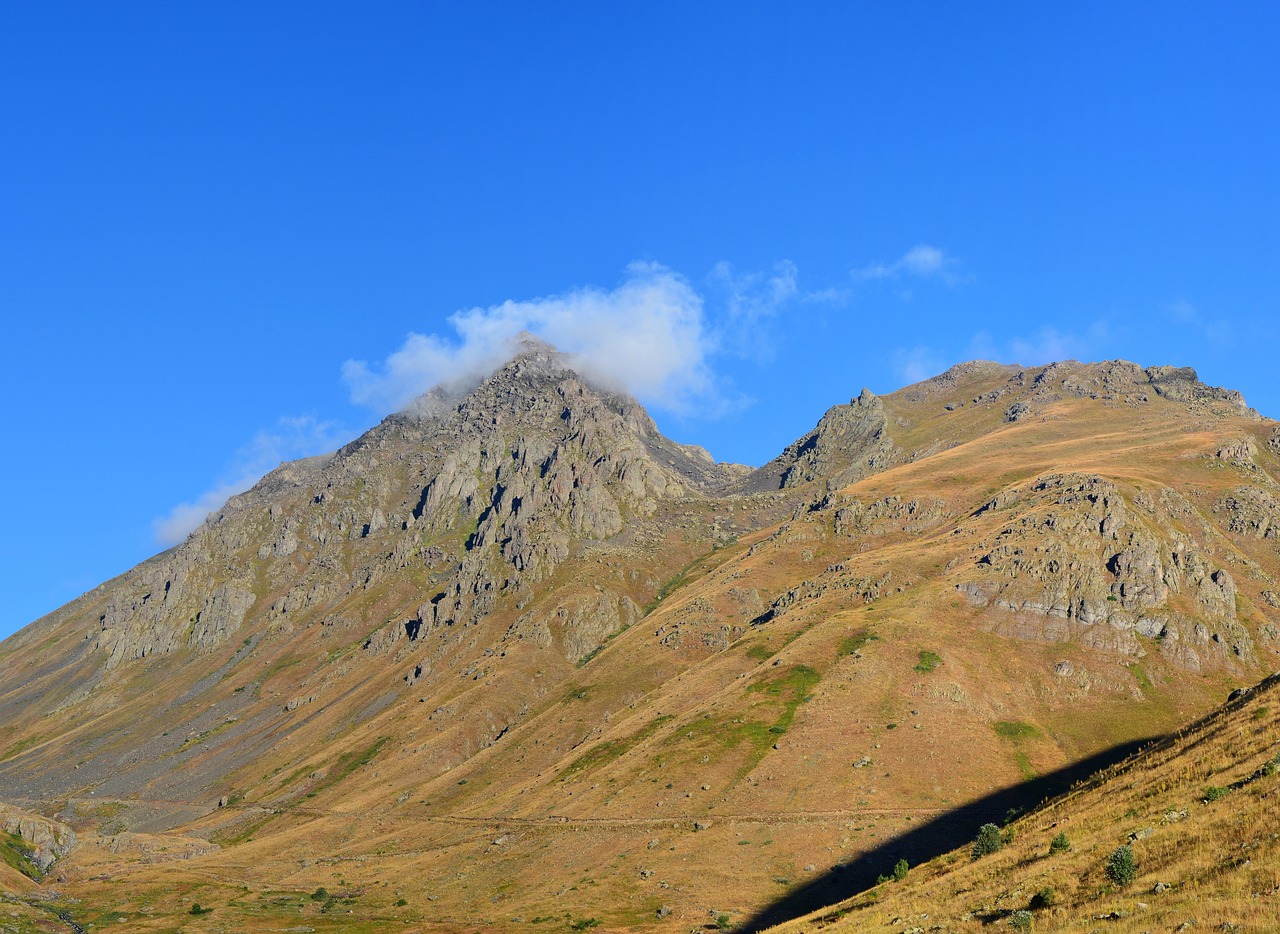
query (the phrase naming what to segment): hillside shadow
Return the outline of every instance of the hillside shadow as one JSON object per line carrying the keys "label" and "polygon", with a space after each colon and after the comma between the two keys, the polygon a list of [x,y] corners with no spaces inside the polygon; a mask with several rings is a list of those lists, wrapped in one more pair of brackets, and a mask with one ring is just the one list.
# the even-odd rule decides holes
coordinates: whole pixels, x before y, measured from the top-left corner
{"label": "hillside shadow", "polygon": [[1069,790],[1074,783],[1087,779],[1095,773],[1118,763],[1161,737],[1153,737],[1118,745],[1057,771],[997,792],[948,812],[891,840],[811,882],[794,890],[735,928],[738,932],[758,932],[851,897],[875,885],[878,877],[889,874],[899,858],[914,866],[941,855],[972,841],[981,825],[989,822],[1001,824],[1011,809],[1029,810],[1050,798]]}

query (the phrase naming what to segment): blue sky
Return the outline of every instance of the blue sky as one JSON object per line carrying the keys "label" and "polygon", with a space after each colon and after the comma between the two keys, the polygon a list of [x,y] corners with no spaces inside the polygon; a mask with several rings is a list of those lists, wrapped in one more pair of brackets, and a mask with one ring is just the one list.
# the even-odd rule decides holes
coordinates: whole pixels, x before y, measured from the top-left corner
{"label": "blue sky", "polygon": [[531,326],[632,386],[668,433],[727,460],[760,464],[865,385],[882,393],[974,356],[1031,364],[1067,357],[1194,365],[1208,382],[1240,389],[1264,414],[1280,415],[1275,359],[1280,286],[1280,123],[1274,116],[1280,8],[1273,4],[809,4],[47,3],[0,8],[0,306],[5,324],[3,476],[9,526],[0,553],[2,636],[156,552],[220,496],[284,459],[329,449],[368,427],[424,380],[485,365],[511,327]]}

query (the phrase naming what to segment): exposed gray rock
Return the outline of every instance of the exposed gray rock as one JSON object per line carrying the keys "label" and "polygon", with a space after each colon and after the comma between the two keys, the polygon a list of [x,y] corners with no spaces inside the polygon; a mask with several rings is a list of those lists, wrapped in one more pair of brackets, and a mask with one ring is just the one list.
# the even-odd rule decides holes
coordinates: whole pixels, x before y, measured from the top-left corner
{"label": "exposed gray rock", "polygon": [[902,460],[902,452],[888,435],[888,425],[882,401],[866,388],[862,393],[848,404],[834,407],[827,412],[813,430],[787,448],[780,456],[753,473],[746,481],[744,489],[754,491],[792,487],[822,478],[834,489]]}
{"label": "exposed gray rock", "polygon": [[63,823],[0,803],[0,830],[17,836],[31,847],[30,860],[42,872],[47,872],[54,862],[69,855],[76,845],[77,841],[74,831]]}

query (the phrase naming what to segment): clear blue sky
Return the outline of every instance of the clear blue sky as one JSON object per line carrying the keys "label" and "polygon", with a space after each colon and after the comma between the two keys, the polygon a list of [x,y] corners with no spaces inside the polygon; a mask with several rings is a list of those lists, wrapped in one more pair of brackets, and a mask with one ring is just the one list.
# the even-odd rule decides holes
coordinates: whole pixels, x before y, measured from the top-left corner
{"label": "clear blue sky", "polygon": [[644,311],[643,333],[581,337],[583,354],[625,374],[671,436],[706,446],[720,459],[760,464],[865,385],[881,393],[975,355],[1031,364],[1064,357],[1194,365],[1207,381],[1240,389],[1265,414],[1280,415],[1275,366],[1280,272],[1279,6],[1258,4],[643,3],[45,3],[0,8],[0,309],[3,313],[6,530],[0,552],[0,636],[144,559],[214,497],[282,459],[333,446],[373,424],[419,377],[485,361],[498,331],[521,323],[571,344],[596,323],[610,333]]}

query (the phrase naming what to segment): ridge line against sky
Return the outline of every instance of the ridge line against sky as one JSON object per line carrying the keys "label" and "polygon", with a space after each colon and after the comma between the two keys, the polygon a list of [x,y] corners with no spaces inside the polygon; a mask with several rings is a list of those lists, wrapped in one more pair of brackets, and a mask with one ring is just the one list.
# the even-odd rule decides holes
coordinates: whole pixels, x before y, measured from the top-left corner
{"label": "ridge line against sky", "polygon": [[1280,86],[1280,7],[1248,2],[1214,11],[1192,3],[958,8],[910,2],[882,8],[820,3],[793,10],[762,2],[618,7],[281,3],[72,5],[55,1],[0,9],[0,56],[8,144],[0,150],[0,305],[10,326],[4,427],[15,452],[2,463],[15,533],[0,544],[0,637],[151,555],[223,495],[276,464],[352,438],[433,374],[484,362],[499,334],[520,323],[613,373],[651,407],[663,432],[734,462],[763,463],[864,386],[885,393],[973,357],[1029,364],[1067,357],[1195,366],[1206,383],[1238,389],[1264,414],[1280,414],[1274,363],[1280,289],[1280,126],[1264,88]]}

